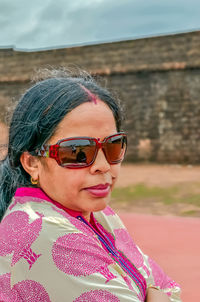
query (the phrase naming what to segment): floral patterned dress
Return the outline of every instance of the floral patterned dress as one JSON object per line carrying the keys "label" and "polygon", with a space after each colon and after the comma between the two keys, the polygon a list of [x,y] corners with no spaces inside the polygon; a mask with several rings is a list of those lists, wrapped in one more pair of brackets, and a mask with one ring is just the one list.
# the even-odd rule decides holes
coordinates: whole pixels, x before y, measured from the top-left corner
{"label": "floral patterned dress", "polygon": [[107,302],[145,301],[146,288],[151,285],[156,286],[167,294],[172,302],[180,302],[180,288],[174,281],[170,279],[156,263],[142,252],[132,239],[118,216],[108,207],[104,210],[96,213],[92,213],[90,223],[85,220],[81,213],[67,209],[51,199],[39,188],[18,188],[16,193],[0,225],[0,302],[63,302],[88,302],[92,301]]}

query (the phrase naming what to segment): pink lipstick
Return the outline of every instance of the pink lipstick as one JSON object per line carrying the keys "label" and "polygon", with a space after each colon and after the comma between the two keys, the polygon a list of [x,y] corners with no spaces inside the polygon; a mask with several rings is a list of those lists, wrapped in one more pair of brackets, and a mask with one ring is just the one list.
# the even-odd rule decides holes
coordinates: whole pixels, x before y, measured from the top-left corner
{"label": "pink lipstick", "polygon": [[109,194],[110,190],[110,184],[99,184],[99,185],[86,188],[84,189],[87,191],[92,195],[95,197],[105,197]]}

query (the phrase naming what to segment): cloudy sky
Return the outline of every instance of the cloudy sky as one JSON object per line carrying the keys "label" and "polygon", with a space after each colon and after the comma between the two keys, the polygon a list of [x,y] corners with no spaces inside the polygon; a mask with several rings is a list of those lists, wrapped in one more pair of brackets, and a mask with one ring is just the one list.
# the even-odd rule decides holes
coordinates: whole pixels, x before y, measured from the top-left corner
{"label": "cloudy sky", "polygon": [[12,46],[18,49],[23,49],[31,50],[44,48],[67,47],[78,44],[99,43],[101,42],[114,41],[171,33],[191,31],[196,29],[200,29],[200,0],[0,0],[0,47],[7,47]]}

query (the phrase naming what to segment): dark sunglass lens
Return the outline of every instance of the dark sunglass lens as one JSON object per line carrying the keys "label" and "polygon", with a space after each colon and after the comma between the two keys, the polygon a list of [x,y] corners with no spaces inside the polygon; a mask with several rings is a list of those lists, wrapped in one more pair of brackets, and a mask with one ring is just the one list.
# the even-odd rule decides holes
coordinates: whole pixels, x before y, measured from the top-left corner
{"label": "dark sunglass lens", "polygon": [[117,163],[123,160],[126,149],[127,142],[126,140],[126,136],[122,135],[117,135],[109,138],[108,139],[104,145],[105,152],[108,160],[111,163]]}
{"label": "dark sunglass lens", "polygon": [[73,164],[71,165],[78,166],[85,166],[89,165],[92,161],[94,157],[96,150],[96,145],[94,141],[87,139],[73,139],[64,141],[60,144],[59,153],[59,157],[60,161],[63,166]]}

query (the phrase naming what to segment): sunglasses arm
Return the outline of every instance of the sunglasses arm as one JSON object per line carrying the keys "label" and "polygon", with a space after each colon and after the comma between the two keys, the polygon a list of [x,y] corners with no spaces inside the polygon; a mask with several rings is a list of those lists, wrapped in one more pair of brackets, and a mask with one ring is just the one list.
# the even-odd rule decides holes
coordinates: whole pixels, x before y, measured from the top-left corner
{"label": "sunglasses arm", "polygon": [[36,150],[37,155],[43,157],[49,158],[53,158],[58,159],[58,153],[59,145],[55,144],[56,145],[43,145],[40,150]]}

